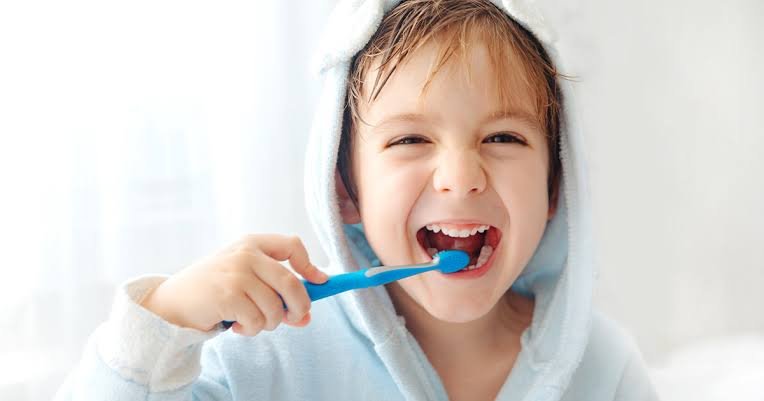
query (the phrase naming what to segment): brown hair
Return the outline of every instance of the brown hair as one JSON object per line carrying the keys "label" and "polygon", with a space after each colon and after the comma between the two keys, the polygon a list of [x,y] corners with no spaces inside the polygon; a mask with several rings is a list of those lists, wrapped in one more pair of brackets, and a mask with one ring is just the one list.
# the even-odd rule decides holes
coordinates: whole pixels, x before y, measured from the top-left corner
{"label": "brown hair", "polygon": [[524,88],[532,95],[537,123],[545,130],[550,157],[547,189],[550,201],[556,198],[561,168],[559,157],[559,134],[562,111],[562,95],[556,78],[568,76],[558,73],[540,42],[527,30],[487,0],[404,0],[384,17],[378,29],[364,48],[354,57],[350,68],[337,165],[341,178],[354,205],[359,208],[357,195],[350,171],[350,156],[354,125],[363,120],[359,114],[359,103],[363,98],[363,80],[375,60],[380,59],[380,64],[367,104],[375,100],[397,66],[415,51],[430,40],[436,38],[441,46],[435,63],[429,72],[421,93],[424,92],[434,76],[453,54],[459,56],[468,73],[470,66],[466,58],[473,35],[477,35],[487,47],[498,85],[500,102],[507,109],[512,109],[520,103],[508,94],[509,87]]}

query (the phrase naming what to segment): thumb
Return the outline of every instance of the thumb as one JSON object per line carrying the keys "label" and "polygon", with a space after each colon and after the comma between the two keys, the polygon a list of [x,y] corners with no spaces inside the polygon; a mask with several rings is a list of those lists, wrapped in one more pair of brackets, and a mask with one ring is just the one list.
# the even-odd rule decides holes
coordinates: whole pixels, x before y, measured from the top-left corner
{"label": "thumb", "polygon": [[312,283],[316,284],[320,284],[324,283],[328,280],[329,276],[325,273],[317,268],[315,265],[311,264],[309,268],[306,271],[306,280]]}

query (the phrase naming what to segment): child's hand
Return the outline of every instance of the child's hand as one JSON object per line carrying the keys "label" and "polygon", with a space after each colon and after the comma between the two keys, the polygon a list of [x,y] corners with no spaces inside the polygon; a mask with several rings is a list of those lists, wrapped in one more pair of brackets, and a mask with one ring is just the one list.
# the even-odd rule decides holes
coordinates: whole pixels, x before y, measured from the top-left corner
{"label": "child's hand", "polygon": [[[277,261],[288,260],[293,270],[312,283],[324,283],[329,277],[311,264],[305,248],[299,237],[273,234],[248,235],[227,247],[220,252],[191,265],[170,277],[140,302],[142,306],[174,324],[207,332],[222,320],[237,321],[232,327],[237,334],[253,336],[264,329],[270,331],[283,322],[301,328],[309,323],[311,301],[301,280]],[[289,311],[284,311],[280,294]]]}

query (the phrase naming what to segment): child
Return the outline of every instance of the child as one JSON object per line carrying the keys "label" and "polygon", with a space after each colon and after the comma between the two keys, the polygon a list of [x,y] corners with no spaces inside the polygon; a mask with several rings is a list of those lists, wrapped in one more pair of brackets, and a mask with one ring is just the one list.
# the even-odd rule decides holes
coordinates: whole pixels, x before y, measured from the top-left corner
{"label": "child", "polygon": [[[172,276],[145,276],[126,282],[118,294],[110,318],[91,336],[81,363],[56,395],[58,400],[632,400],[657,399],[634,343],[612,322],[591,310],[594,275],[591,214],[583,153],[586,147],[574,116],[575,107],[552,36],[530,9],[516,1],[448,0],[371,1],[341,2],[330,18],[320,62],[324,84],[308,146],[305,179],[307,208],[334,272],[353,271],[360,267],[425,263],[440,249],[464,249],[472,255],[470,268],[450,276],[432,271],[379,287],[348,292],[311,304],[297,276],[276,261],[288,260],[296,273],[317,284],[328,278],[312,264],[299,238],[273,234],[250,235]],[[236,320],[231,331],[222,327],[222,320]],[[285,315],[279,294],[289,308]]]}

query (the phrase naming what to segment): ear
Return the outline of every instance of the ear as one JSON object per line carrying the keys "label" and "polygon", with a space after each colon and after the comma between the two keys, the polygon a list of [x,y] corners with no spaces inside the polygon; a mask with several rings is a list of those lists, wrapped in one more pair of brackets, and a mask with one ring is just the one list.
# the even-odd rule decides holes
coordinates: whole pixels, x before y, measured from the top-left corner
{"label": "ear", "polygon": [[361,222],[360,214],[350,198],[338,170],[335,170],[335,189],[338,199],[341,218],[345,224],[357,224]]}

